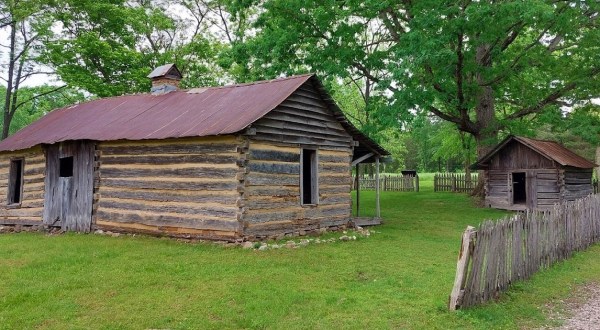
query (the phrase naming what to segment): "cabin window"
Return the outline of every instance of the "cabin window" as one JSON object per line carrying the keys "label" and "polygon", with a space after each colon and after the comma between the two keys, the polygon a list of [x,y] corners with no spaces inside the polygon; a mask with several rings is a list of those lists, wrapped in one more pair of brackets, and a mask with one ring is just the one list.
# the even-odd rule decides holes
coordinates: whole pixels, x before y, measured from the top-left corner
{"label": "cabin window", "polygon": [[318,204],[318,174],[317,172],[318,168],[317,151],[312,149],[302,149],[301,152],[300,174],[301,188],[301,204],[303,205]]}
{"label": "cabin window", "polygon": [[23,177],[24,159],[13,159],[10,164],[9,177],[8,192],[8,196],[7,200],[8,204],[17,204],[21,203],[22,199],[23,185]]}
{"label": "cabin window", "polygon": [[60,158],[59,167],[60,177],[72,177],[73,175],[73,158],[74,157],[71,156],[67,157],[62,157]]}

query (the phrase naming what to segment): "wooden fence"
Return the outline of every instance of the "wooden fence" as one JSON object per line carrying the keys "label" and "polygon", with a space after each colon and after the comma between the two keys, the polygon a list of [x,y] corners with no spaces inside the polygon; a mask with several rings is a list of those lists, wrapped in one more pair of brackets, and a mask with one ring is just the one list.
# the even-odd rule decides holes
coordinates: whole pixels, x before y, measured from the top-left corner
{"label": "wooden fence", "polygon": [[[419,191],[419,180],[418,176],[391,176],[381,175],[380,178],[380,189],[383,191]],[[361,177],[359,184],[361,190],[375,190],[376,182],[376,178]],[[353,177],[353,185],[352,189],[355,190],[356,188],[356,177]]]}
{"label": "wooden fence", "polygon": [[472,174],[468,177],[466,174],[448,173],[436,173],[434,176],[434,192],[455,192],[468,193],[472,191],[477,184],[478,180],[478,174]]}
{"label": "wooden fence", "polygon": [[558,261],[568,258],[576,251],[582,250],[595,243],[600,241],[600,195],[591,195],[585,198],[555,206],[548,211],[530,211],[505,218],[496,222],[486,221],[476,230],[472,227],[468,227],[464,234],[458,262],[455,281],[449,302],[449,309],[453,310],[459,308],[477,305],[498,297],[501,292],[507,290],[510,284],[530,277],[541,268],[545,268]]}

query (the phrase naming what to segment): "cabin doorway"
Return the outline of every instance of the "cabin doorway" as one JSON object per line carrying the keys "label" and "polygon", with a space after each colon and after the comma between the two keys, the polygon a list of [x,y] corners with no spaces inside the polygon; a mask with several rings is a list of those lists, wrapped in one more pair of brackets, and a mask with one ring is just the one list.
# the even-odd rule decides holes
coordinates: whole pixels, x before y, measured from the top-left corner
{"label": "cabin doorway", "polygon": [[526,188],[526,172],[513,172],[512,175],[513,197],[513,204],[526,204],[527,199]]}
{"label": "cabin doorway", "polygon": [[46,160],[45,194],[44,199],[44,224],[51,226],[60,226],[62,230],[70,231],[87,232],[91,231],[92,217],[93,187],[94,143],[87,141],[69,141],[50,145],[45,148]]}

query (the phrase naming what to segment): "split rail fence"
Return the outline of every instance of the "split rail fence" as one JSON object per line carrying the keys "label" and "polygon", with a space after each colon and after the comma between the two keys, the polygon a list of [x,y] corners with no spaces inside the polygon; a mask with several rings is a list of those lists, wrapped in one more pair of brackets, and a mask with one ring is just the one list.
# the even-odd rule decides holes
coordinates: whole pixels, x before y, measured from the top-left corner
{"label": "split rail fence", "polygon": [[453,310],[483,303],[496,298],[515,281],[527,279],[540,269],[548,267],[558,261],[569,258],[576,251],[580,251],[600,241],[600,195],[592,195],[575,201],[556,205],[548,211],[530,211],[505,218],[496,222],[488,221],[481,224],[478,229],[470,227],[464,232],[457,267],[454,285],[449,302],[449,309]]}
{"label": "split rail fence", "polygon": [[[379,184],[381,191],[419,191],[419,180],[418,176],[389,176],[383,175],[378,179],[380,180]],[[376,178],[360,177],[359,182],[360,190],[375,190],[376,184]],[[352,189],[356,191],[356,177],[353,177],[352,184]]]}
{"label": "split rail fence", "polygon": [[434,176],[434,192],[451,192],[470,193],[476,187],[478,180],[478,174],[470,174],[470,176],[465,174],[449,173],[436,173]]}

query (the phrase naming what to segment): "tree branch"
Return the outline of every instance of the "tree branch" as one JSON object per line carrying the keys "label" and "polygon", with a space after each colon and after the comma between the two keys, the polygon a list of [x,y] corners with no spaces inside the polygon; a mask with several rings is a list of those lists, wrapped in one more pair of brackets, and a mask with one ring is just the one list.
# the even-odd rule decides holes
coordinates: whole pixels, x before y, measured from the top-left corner
{"label": "tree branch", "polygon": [[67,85],[63,85],[53,89],[36,95],[24,101],[20,102],[15,106],[15,110],[27,103],[46,95],[53,93],[67,87]]}

